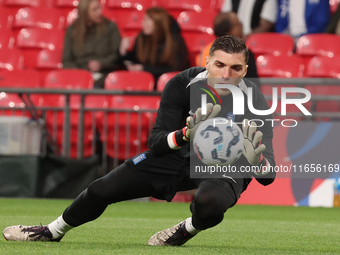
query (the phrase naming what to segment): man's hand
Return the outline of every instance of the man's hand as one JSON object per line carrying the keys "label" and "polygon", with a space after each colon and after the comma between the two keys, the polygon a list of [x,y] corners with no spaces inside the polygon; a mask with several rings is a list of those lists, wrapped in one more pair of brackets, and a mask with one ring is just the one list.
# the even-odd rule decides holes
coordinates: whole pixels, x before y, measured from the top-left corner
{"label": "man's hand", "polygon": [[262,159],[263,158],[262,153],[265,151],[266,147],[264,144],[261,144],[261,140],[263,136],[262,132],[260,131],[256,131],[257,126],[255,122],[251,122],[250,125],[248,119],[244,119],[243,131],[244,139],[244,145],[243,154],[247,159],[250,164],[254,165],[258,165],[259,163]]}
{"label": "man's hand", "polygon": [[182,138],[187,141],[188,141],[192,140],[194,136],[197,129],[202,122],[208,119],[215,118],[220,111],[222,106],[218,105],[219,104],[213,105],[212,103],[208,103],[206,106],[206,110],[207,114],[206,115],[202,115],[202,109],[200,108],[197,109],[194,116],[193,117],[191,116],[187,117],[186,121],[187,123],[187,128],[185,134],[186,135]]}

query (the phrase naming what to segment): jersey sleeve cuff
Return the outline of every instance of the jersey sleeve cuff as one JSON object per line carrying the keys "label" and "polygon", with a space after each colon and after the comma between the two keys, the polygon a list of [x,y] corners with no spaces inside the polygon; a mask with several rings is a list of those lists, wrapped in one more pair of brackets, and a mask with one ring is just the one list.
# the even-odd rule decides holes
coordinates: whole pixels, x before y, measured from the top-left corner
{"label": "jersey sleeve cuff", "polygon": [[181,147],[187,143],[187,141],[183,140],[183,131],[182,129],[180,130],[174,131],[168,134],[167,139],[168,144],[171,149],[176,150],[180,149]]}

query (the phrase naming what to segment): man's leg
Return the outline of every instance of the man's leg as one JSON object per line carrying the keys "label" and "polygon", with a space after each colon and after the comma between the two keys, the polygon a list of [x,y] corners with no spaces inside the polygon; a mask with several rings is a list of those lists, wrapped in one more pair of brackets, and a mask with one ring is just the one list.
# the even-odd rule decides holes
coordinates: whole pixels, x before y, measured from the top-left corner
{"label": "man's leg", "polygon": [[223,180],[215,179],[209,179],[200,183],[190,207],[193,216],[170,228],[157,233],[151,237],[148,243],[149,245],[166,246],[164,245],[179,246],[185,243],[202,230],[215,226],[221,222],[227,209],[233,206],[237,201],[237,199],[231,184]]}
{"label": "man's leg", "polygon": [[23,226],[19,225],[6,228],[3,233],[6,240],[27,241],[60,241],[66,232],[73,228],[85,223],[96,219],[102,214],[108,205],[117,202],[137,198],[151,196],[155,194],[156,190],[144,179],[132,170],[127,167],[125,163],[124,163],[103,177],[91,183],[88,188],[83,191],[64,212],[58,219],[46,226]]}

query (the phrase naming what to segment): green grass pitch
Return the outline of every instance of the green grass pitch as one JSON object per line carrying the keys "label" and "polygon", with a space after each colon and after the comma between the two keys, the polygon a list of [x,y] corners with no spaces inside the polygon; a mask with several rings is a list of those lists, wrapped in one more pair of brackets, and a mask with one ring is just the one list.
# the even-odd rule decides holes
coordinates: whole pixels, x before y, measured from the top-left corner
{"label": "green grass pitch", "polygon": [[[114,205],[110,205],[100,218],[70,231],[60,243],[26,242],[9,242],[2,238],[0,242],[0,254],[56,254],[60,255],[69,254],[205,254],[340,254],[340,208],[277,207],[271,206],[253,206],[237,205],[226,213],[223,222],[217,226],[200,233],[182,247],[150,247],[146,244],[150,236],[158,231],[169,227],[190,216],[188,203],[155,203],[123,202]],[[9,225],[26,224],[26,225],[47,224],[59,216],[72,200],[18,199],[0,199],[0,227],[1,231]]]}

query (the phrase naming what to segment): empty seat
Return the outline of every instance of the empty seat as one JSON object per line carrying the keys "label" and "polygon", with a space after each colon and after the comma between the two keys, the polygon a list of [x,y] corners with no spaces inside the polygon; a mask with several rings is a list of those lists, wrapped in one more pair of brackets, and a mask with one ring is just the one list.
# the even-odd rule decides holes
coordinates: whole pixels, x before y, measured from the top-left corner
{"label": "empty seat", "polygon": [[47,29],[64,29],[64,24],[65,18],[59,10],[55,8],[39,7],[26,7],[18,10],[18,12],[16,13],[12,27],[16,29],[32,27],[37,27]]}
{"label": "empty seat", "polygon": [[63,67],[62,62],[62,52],[63,51],[59,50],[52,51],[48,49],[42,49],[38,54],[35,69],[39,70],[41,77],[44,82],[45,78],[50,71],[60,69]]}
{"label": "empty seat", "polygon": [[3,48],[8,49],[12,49],[14,45],[15,39],[13,32],[11,30],[4,28],[0,28],[0,49]]}
{"label": "empty seat", "polygon": [[106,89],[115,90],[138,91],[152,91],[154,88],[154,77],[148,72],[141,71],[141,72],[119,71],[116,71],[112,72],[106,77],[104,87]]}
{"label": "empty seat", "polygon": [[307,75],[308,77],[329,78],[340,78],[340,54],[339,56],[335,56],[332,58],[324,57],[320,56],[318,57],[314,57],[309,61],[307,69]]}
{"label": "empty seat", "polygon": [[264,55],[258,57],[256,61],[257,68],[257,72],[260,77],[282,77],[286,78],[297,77],[303,77],[304,68],[304,64],[303,59],[295,55],[290,56],[284,55],[277,56],[271,55]]}
{"label": "empty seat", "polygon": [[37,7],[42,6],[49,7],[53,7],[53,1],[55,0],[3,0],[3,5],[7,7],[19,7],[17,8],[26,7]]}
{"label": "empty seat", "polygon": [[57,29],[50,30],[46,29],[38,28],[25,28],[21,29],[17,37],[16,46],[22,50],[25,58],[25,66],[29,68],[34,68],[36,65],[37,57],[39,53],[42,49],[48,49],[52,51],[59,49],[59,50],[63,48],[64,31]]}
{"label": "empty seat", "polygon": [[216,15],[217,14],[213,11],[209,10],[203,10],[199,13],[194,11],[189,11],[181,12],[177,19],[177,21],[183,32],[200,32],[207,33],[211,35],[213,35],[213,22]]}
{"label": "empty seat", "polygon": [[77,8],[78,5],[80,0],[55,0],[54,3],[55,6],[61,8]]}
{"label": "empty seat", "polygon": [[13,12],[8,8],[6,8],[0,7],[0,28],[4,28],[11,29],[13,21]]}
{"label": "empty seat", "polygon": [[157,91],[162,92],[168,81],[178,74],[180,72],[168,72],[163,74],[159,77],[159,78],[157,82]]}
{"label": "empty seat", "polygon": [[147,150],[148,146],[147,140],[153,126],[157,110],[159,106],[160,98],[157,96],[112,96],[109,100],[108,107],[115,110],[113,112],[108,114],[108,122],[107,135],[103,131],[103,122],[100,122],[101,141],[107,141],[107,155],[113,158],[125,159],[135,155],[143,151]]}
{"label": "empty seat", "polygon": [[[64,70],[52,71],[47,75],[44,86],[47,89],[93,89],[93,80],[90,72],[78,69],[62,69]],[[79,118],[80,96],[74,95],[70,97],[70,103],[69,105],[71,110],[70,121],[70,134],[71,156],[76,158],[77,152]],[[60,148],[62,148],[64,115],[63,111],[46,111],[46,126]],[[92,128],[93,122],[93,117],[91,112],[85,112],[84,117],[84,131],[83,142],[87,149],[84,153],[84,156],[90,156],[92,152],[89,148],[91,146],[93,138]],[[65,107],[66,102],[66,98],[64,95],[56,94],[47,94],[42,96],[43,98],[41,106],[50,107]],[[86,99],[86,101],[92,99]]]}
{"label": "empty seat", "polygon": [[[175,16],[177,16],[180,12],[185,11],[203,12],[210,9],[214,11],[216,16],[217,12],[217,11],[214,10],[215,2],[214,0],[213,1],[207,0],[180,0],[182,1],[174,0],[157,0],[157,4],[163,7],[169,11],[169,12]],[[204,20],[203,18],[202,21]]]}
{"label": "empty seat", "polygon": [[301,36],[298,40],[296,46],[296,54],[297,54],[304,58],[305,65],[307,66],[309,61],[315,56],[322,56],[331,58],[337,55],[340,55],[340,36],[332,34],[306,34],[308,35]]}
{"label": "empty seat", "polygon": [[257,33],[255,34],[251,34],[246,41],[247,46],[254,54],[256,58],[260,55],[271,54],[276,56],[281,55],[292,55],[294,47],[294,41],[292,37],[288,35],[279,33]]}
{"label": "empty seat", "polygon": [[154,0],[106,0],[106,6],[107,8],[124,9],[130,9],[143,10],[147,9],[156,4],[156,1]]}
{"label": "empty seat", "polygon": [[142,30],[142,23],[144,16],[144,11],[131,11],[127,13],[126,16],[125,20],[121,21],[118,21],[118,22],[123,30],[123,34],[126,36],[134,35],[138,33]]}
{"label": "empty seat", "polygon": [[0,87],[29,88],[39,88],[40,86],[40,76],[39,72],[32,70],[15,70],[11,71],[5,70],[0,70]]}
{"label": "empty seat", "polygon": [[23,69],[24,58],[21,51],[16,49],[6,49],[2,48],[1,50],[0,48],[0,70],[2,69],[6,69],[10,71],[17,69]]}
{"label": "empty seat", "polygon": [[[16,70],[12,71],[4,70],[0,70],[0,87],[5,88],[40,88],[40,83],[39,85],[40,80],[39,73],[35,71],[29,70]],[[2,110],[0,115],[11,115],[26,116],[30,116],[29,112],[25,110],[25,103],[18,94],[14,93],[10,93],[0,92],[0,107],[23,108],[20,110]]]}

